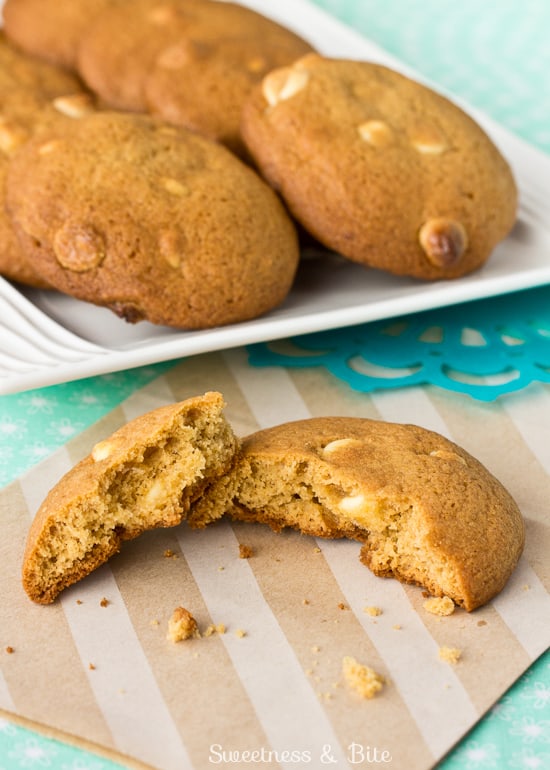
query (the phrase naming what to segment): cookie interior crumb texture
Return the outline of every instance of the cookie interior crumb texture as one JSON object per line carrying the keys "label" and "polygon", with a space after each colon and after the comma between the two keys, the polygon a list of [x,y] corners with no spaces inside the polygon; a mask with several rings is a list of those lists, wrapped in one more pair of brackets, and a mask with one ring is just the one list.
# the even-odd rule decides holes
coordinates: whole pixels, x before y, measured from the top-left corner
{"label": "cookie interior crumb texture", "polygon": [[456,648],[452,648],[445,646],[439,647],[439,658],[443,661],[454,665],[458,662],[462,655],[462,650]]}
{"label": "cookie interior crumb texture", "polygon": [[199,637],[200,635],[196,620],[193,616],[186,608],[179,606],[174,611],[168,623],[167,639],[175,643],[195,637]]}
{"label": "cookie interior crumb texture", "polygon": [[524,544],[524,524],[518,507],[506,489],[474,457],[440,435],[413,425],[401,425],[359,418],[330,418],[302,420],[261,431],[244,439],[240,456],[232,472],[217,481],[189,513],[190,524],[201,527],[227,512],[237,520],[265,522],[277,532],[288,526],[317,537],[348,537],[362,542],[361,560],[378,576],[391,577],[426,587],[433,596],[446,597],[469,611],[485,603],[501,590],[515,566]]}
{"label": "cookie interior crumb texture", "polygon": [[435,615],[446,616],[451,615],[455,609],[455,604],[447,595],[442,597],[432,597],[428,599],[423,603],[423,607],[430,613]]}
{"label": "cookie interior crumb texture", "polygon": [[371,699],[381,691],[385,684],[385,679],[371,668],[365,665],[360,663],[354,658],[350,656],[345,656],[342,662],[342,672],[347,685],[361,697],[367,699]]}
{"label": "cookie interior crumb texture", "polygon": [[35,518],[28,537],[23,566],[23,585],[30,598],[39,603],[51,603],[60,591],[84,577],[119,551],[122,541],[133,538],[151,528],[174,526],[184,519],[192,501],[200,495],[206,484],[227,470],[233,461],[239,443],[223,414],[224,401],[221,394],[213,392],[154,410],[135,419],[95,446],[90,454],[66,474],[46,497]]}

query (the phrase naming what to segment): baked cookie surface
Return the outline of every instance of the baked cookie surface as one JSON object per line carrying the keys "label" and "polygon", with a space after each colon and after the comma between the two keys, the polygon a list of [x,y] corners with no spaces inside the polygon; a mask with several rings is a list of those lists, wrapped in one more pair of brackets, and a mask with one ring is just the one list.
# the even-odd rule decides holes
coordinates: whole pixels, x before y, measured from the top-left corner
{"label": "baked cookie surface", "polygon": [[7,204],[22,246],[42,277],[54,287],[77,298],[108,307],[129,322],[143,321],[183,328],[204,328],[250,319],[267,311],[283,301],[292,284],[299,256],[295,227],[275,194],[258,176],[222,146],[185,130],[169,126],[150,117],[128,113],[100,112],[64,123],[23,146],[9,165]]}
{"label": "baked cookie surface", "polygon": [[271,69],[289,64],[314,49],[305,40],[268,18],[248,8],[234,3],[203,0],[188,28],[182,32],[180,39],[160,52],[151,71],[146,77],[144,86],[147,108],[169,122],[184,126],[223,143],[239,155],[245,154],[240,134],[240,120],[243,104],[254,87]]}
{"label": "baked cookie surface", "polygon": [[232,472],[217,481],[191,509],[188,519],[192,525],[201,527],[227,513],[237,519],[267,523],[277,531],[289,526],[316,537],[348,537],[362,541],[361,560],[376,574],[423,586],[436,596],[446,596],[469,611],[487,602],[504,587],[522,551],[524,539],[523,519],[512,497],[481,463],[449,440],[423,428],[358,418],[327,417],[293,422],[264,430],[243,439],[241,454]]}
{"label": "baked cookie surface", "polygon": [[20,246],[4,206],[6,178],[11,157],[29,139],[67,116],[70,112],[81,111],[89,107],[89,96],[83,93],[80,82],[67,72],[22,53],[11,44],[4,34],[0,31],[0,196],[2,200],[0,207],[0,274],[13,280],[43,288],[47,284],[36,271]]}
{"label": "baked cookie surface", "polygon": [[3,19],[4,27],[10,39],[24,51],[40,58],[73,70],[76,62],[76,52],[81,36],[96,14],[104,8],[125,0],[5,0],[3,7]]}
{"label": "baked cookie surface", "polygon": [[123,541],[134,538],[148,529],[175,526],[184,519],[190,504],[208,482],[228,469],[233,461],[238,442],[223,414],[224,401],[219,393],[212,392],[179,403],[158,408],[131,421],[94,447],[89,455],[68,472],[49,493],[36,515],[28,535],[22,571],[23,586],[31,599],[39,603],[50,603],[65,588],[83,578],[119,551]]}
{"label": "baked cookie surface", "polygon": [[97,14],[82,36],[77,51],[76,68],[87,85],[111,108],[133,111],[146,112],[147,108],[144,91],[144,81],[153,66],[157,56],[163,48],[179,39],[196,19],[201,7],[207,0],[132,0],[129,8],[128,3],[111,4]]}
{"label": "baked cookie surface", "polygon": [[483,264],[496,246],[511,230],[516,217],[517,193],[512,173],[505,159],[479,125],[445,97],[386,67],[366,62],[330,59],[310,54],[289,67],[270,72],[245,105],[241,127],[245,142],[264,176],[281,193],[293,215],[317,240],[354,261],[391,272],[429,280],[462,276]]}

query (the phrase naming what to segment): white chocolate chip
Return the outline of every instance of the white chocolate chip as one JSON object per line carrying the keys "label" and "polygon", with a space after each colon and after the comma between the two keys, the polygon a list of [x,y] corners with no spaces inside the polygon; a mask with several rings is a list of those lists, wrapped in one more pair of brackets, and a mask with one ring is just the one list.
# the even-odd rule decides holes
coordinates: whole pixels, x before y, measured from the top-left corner
{"label": "white chocolate chip", "polygon": [[41,155],[45,155],[58,150],[61,145],[61,141],[56,139],[45,142],[38,149],[38,153]]}
{"label": "white chocolate chip", "polygon": [[96,462],[99,462],[108,458],[112,454],[113,448],[113,444],[109,440],[105,440],[98,443],[93,447],[91,454],[92,459]]}
{"label": "white chocolate chip", "polygon": [[410,135],[410,141],[413,148],[421,154],[428,155],[438,155],[443,153],[449,149],[449,143],[439,129],[433,126],[422,126],[413,131]]}
{"label": "white chocolate chip", "polygon": [[175,20],[176,15],[175,10],[171,5],[165,5],[159,4],[151,9],[148,14],[148,19],[151,24],[162,26],[167,25]]}
{"label": "white chocolate chip", "polygon": [[456,265],[461,259],[467,248],[468,242],[466,231],[461,223],[447,218],[440,217],[426,221],[419,230],[419,243],[429,261],[438,268],[447,268]]}
{"label": "white chocolate chip", "polygon": [[164,177],[161,180],[161,184],[166,191],[174,195],[182,197],[189,195],[190,191],[188,187],[174,178]]}
{"label": "white chocolate chip", "polygon": [[184,251],[183,235],[179,232],[175,230],[164,230],[160,232],[158,242],[159,251],[164,260],[174,269],[180,268]]}
{"label": "white chocolate chip", "polygon": [[448,149],[448,145],[442,142],[436,143],[434,142],[430,143],[418,141],[416,142],[412,142],[413,147],[421,154],[430,155],[436,155],[441,154]]}
{"label": "white chocolate chip", "polygon": [[246,69],[251,73],[257,74],[265,70],[267,65],[266,61],[263,57],[259,56],[255,56],[246,62]]}
{"label": "white chocolate chip", "polygon": [[302,90],[307,84],[309,80],[309,73],[305,70],[286,67],[274,71],[268,74],[264,79],[262,85],[262,92],[269,106],[275,106],[282,101],[290,99]]}
{"label": "white chocolate chip", "polygon": [[53,249],[57,260],[62,267],[76,273],[86,272],[99,266],[106,255],[105,242],[103,236],[91,224],[67,221],[55,234],[53,240]]}
{"label": "white chocolate chip", "polygon": [[147,492],[145,496],[145,504],[153,506],[166,498],[166,493],[165,488],[161,480],[156,480],[151,486]]}
{"label": "white chocolate chip", "polygon": [[383,121],[373,119],[360,124],[357,129],[360,136],[363,140],[374,147],[379,147],[387,145],[393,142],[393,130]]}
{"label": "white chocolate chip", "polygon": [[461,456],[456,453],[449,450],[442,449],[440,450],[434,450],[430,452],[430,456],[438,457],[439,458],[453,461],[457,461],[466,466],[467,464],[465,459]]}
{"label": "white chocolate chip", "polygon": [[176,44],[169,47],[161,53],[156,62],[157,66],[167,70],[178,70],[185,66],[189,61],[189,51],[187,46],[183,43],[179,44]]}
{"label": "white chocolate chip", "polygon": [[81,93],[63,96],[58,97],[53,100],[53,105],[56,110],[67,117],[74,118],[80,118],[95,111],[92,99],[90,95]]}
{"label": "white chocolate chip", "polygon": [[364,443],[358,439],[350,438],[344,438],[342,439],[338,439],[330,442],[322,449],[322,453],[326,455],[331,455],[331,454],[340,450],[352,447],[359,447]]}
{"label": "white chocolate chip", "polygon": [[355,516],[365,511],[366,505],[366,500],[364,494],[358,494],[342,498],[337,506],[343,513]]}
{"label": "white chocolate chip", "polygon": [[6,154],[10,154],[25,142],[28,137],[28,133],[22,128],[12,124],[4,118],[0,118],[0,150]]}

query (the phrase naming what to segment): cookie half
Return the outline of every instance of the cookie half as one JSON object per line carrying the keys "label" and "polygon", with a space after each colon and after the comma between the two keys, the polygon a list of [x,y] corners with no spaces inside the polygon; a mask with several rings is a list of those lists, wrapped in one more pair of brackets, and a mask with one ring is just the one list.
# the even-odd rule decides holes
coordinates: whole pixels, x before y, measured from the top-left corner
{"label": "cookie half", "polygon": [[516,217],[517,189],[508,163],[481,127],[454,103],[429,88],[386,67],[366,62],[331,59],[312,54],[285,68],[270,72],[245,105],[242,123],[243,138],[262,173],[282,195],[296,219],[320,242],[355,262],[394,273],[429,280],[459,277],[480,267],[513,226]]}
{"label": "cookie half", "polygon": [[297,421],[261,431],[243,440],[240,458],[231,473],[218,480],[191,509],[187,521],[199,528],[227,513],[239,520],[266,523],[277,531],[289,526],[309,535],[330,538],[348,537],[362,542],[361,560],[377,575],[421,585],[436,596],[447,596],[468,611],[485,604],[504,587],[520,556],[524,541],[523,519],[513,498],[485,467],[463,449],[438,434],[416,426],[381,422],[367,419],[333,417]]}
{"label": "cookie half", "polygon": [[222,146],[183,129],[169,126],[150,117],[131,113],[99,112],[64,124],[25,145],[12,160],[9,170],[7,204],[21,244],[42,277],[54,287],[77,298],[108,307],[129,322],[142,320],[182,328],[205,328],[251,319],[282,303],[292,284],[299,257],[296,229],[276,195],[258,175]]}
{"label": "cookie half", "polygon": [[152,528],[175,526],[184,519],[190,505],[208,483],[228,470],[234,458],[238,443],[222,412],[224,404],[221,394],[213,392],[149,412],[131,421],[92,449],[91,453],[64,476],[48,495],[36,515],[28,536],[22,572],[23,585],[29,597],[37,603],[50,603],[65,588],[81,579],[118,552],[123,541],[131,539]]}

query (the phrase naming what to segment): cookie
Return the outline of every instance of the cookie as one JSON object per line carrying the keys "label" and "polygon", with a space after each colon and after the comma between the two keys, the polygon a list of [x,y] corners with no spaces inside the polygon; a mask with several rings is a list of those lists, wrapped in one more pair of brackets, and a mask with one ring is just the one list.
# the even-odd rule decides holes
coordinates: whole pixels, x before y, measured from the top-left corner
{"label": "cookie", "polygon": [[327,417],[293,422],[260,431],[243,440],[241,455],[231,472],[214,483],[193,506],[187,519],[191,525],[201,527],[227,513],[237,520],[266,523],[277,531],[289,526],[314,537],[357,539],[362,543],[361,560],[376,574],[423,586],[434,596],[446,596],[469,611],[487,602],[504,587],[523,549],[524,531],[522,516],[511,496],[480,462],[446,438],[420,427],[356,418]]}
{"label": "cookie", "polygon": [[147,108],[144,92],[144,81],[159,52],[168,45],[178,39],[195,19],[201,6],[209,0],[132,0],[130,12],[126,4],[112,4],[96,16],[83,35],[78,46],[76,68],[83,80],[101,99],[109,107],[122,110],[146,112]]}
{"label": "cookie", "polygon": [[70,114],[92,109],[89,95],[83,93],[80,82],[76,78],[60,69],[28,56],[14,48],[4,34],[0,32],[0,194],[2,201],[0,208],[0,274],[12,280],[40,287],[47,287],[47,282],[41,278],[20,247],[4,205],[5,187],[10,158],[30,138]]}
{"label": "cookie", "polygon": [[505,159],[480,126],[447,98],[389,68],[372,63],[325,58],[313,54],[302,58],[292,66],[271,71],[244,106],[241,129],[245,142],[262,173],[282,195],[295,218],[319,241],[352,261],[393,273],[428,280],[460,277],[480,267],[513,226],[516,217],[517,193],[513,175]]}
{"label": "cookie", "polygon": [[117,112],[100,112],[70,121],[26,144],[11,161],[7,187],[7,205],[21,244],[42,277],[52,286],[79,299],[107,307],[130,323],[141,320],[181,328],[206,328],[254,318],[283,302],[292,284],[299,257],[296,230],[278,198],[259,176],[222,146],[183,129],[167,125],[149,116]]}
{"label": "cookie", "polygon": [[50,492],[39,509],[30,529],[23,561],[22,578],[24,589],[32,600],[39,603],[50,603],[64,589],[90,573],[119,551],[123,541],[131,539],[152,528],[175,526],[185,518],[188,508],[207,483],[229,469],[239,444],[223,414],[224,401],[219,393],[212,392],[155,410],[136,418],[96,445],[88,456],[71,469]]}
{"label": "cookie", "polygon": [[253,88],[271,69],[289,64],[312,50],[311,45],[288,29],[252,10],[234,3],[203,0],[194,19],[182,33],[180,40],[160,52],[143,86],[148,110],[172,123],[184,126],[223,143],[239,155],[245,154],[240,134],[240,119],[243,105]]}
{"label": "cookie", "polygon": [[81,37],[96,14],[106,7],[122,2],[124,0],[5,0],[3,8],[3,22],[6,33],[11,40],[27,53],[69,69],[74,69],[76,62],[76,51]]}

